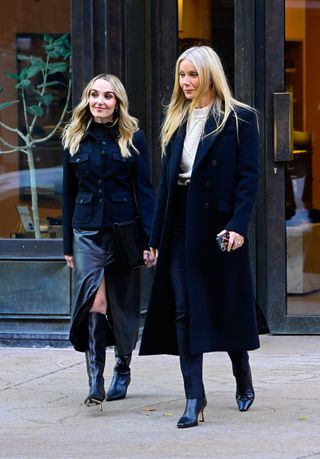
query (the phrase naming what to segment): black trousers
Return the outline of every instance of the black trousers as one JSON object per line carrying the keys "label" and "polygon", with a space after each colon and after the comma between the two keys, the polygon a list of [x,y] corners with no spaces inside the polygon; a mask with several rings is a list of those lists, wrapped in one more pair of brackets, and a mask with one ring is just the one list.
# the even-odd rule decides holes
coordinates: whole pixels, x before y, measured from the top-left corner
{"label": "black trousers", "polygon": [[[190,351],[189,324],[190,319],[185,267],[186,263],[185,256],[185,234],[187,187],[178,185],[176,202],[174,215],[175,215],[174,223],[172,231],[170,249],[170,278],[175,298],[176,308],[176,328],[179,354],[180,366],[183,378],[186,398],[201,398],[205,396],[205,391],[203,381],[203,354],[196,354],[192,355]],[[233,373],[235,377],[240,377],[245,375],[249,369],[249,357],[247,351],[235,352],[227,352],[232,362]]]}

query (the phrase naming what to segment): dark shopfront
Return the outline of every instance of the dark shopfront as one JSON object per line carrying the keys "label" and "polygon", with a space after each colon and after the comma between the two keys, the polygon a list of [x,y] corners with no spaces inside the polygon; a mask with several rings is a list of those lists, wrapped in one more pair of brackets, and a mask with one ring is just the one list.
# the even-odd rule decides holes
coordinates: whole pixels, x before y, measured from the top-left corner
{"label": "dark shopfront", "polygon": [[[121,77],[128,91],[132,111],[139,119],[148,136],[152,158],[152,176],[157,187],[160,168],[158,137],[162,111],[172,84],[174,63],[180,51],[194,44],[211,44],[221,55],[236,97],[256,107],[260,111],[261,147],[261,171],[260,190],[251,230],[252,264],[258,302],[266,313],[272,333],[317,334],[320,330],[320,93],[319,85],[320,69],[317,56],[320,12],[319,2],[310,0],[132,0],[90,0],[82,1],[14,0],[1,3],[0,26],[0,86],[4,88],[0,101],[4,103],[8,82],[2,76],[4,72],[17,72],[17,52],[33,52],[39,38],[45,33],[61,35],[66,32],[72,36],[73,68],[73,101],[77,102],[84,84],[95,74],[107,71]],[[30,201],[27,185],[22,181],[27,167],[21,160],[21,153],[0,154],[0,343],[12,345],[66,345],[71,301],[71,276],[63,260],[58,223],[61,212],[61,151],[58,137],[35,156],[38,173],[54,172],[54,179],[44,175],[44,185],[39,190],[39,211],[43,230],[41,239],[34,240],[25,230],[22,215],[17,212],[17,206],[28,212]],[[12,126],[21,118],[16,105],[0,112],[0,121]],[[141,308],[145,311],[151,278],[151,273],[141,272],[142,289]],[[10,143],[14,142],[15,133],[10,132]],[[54,121],[49,112],[48,125]],[[0,137],[4,137],[4,130],[0,127]]]}

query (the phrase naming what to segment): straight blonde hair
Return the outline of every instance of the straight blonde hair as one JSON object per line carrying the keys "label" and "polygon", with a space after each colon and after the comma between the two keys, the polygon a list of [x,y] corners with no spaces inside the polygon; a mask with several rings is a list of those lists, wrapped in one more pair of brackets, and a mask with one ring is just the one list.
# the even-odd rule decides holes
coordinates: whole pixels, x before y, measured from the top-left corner
{"label": "straight blonde hair", "polygon": [[119,137],[118,142],[122,157],[126,158],[131,156],[129,148],[132,147],[137,153],[138,151],[132,142],[134,133],[138,130],[138,120],[128,114],[128,109],[129,105],[127,95],[124,87],[121,81],[115,76],[111,74],[100,74],[91,79],[83,91],[80,103],[74,109],[70,122],[65,127],[62,137],[62,143],[64,148],[69,150],[71,156],[77,153],[81,141],[86,131],[93,119],[89,106],[90,93],[93,85],[97,80],[102,79],[107,81],[110,85],[114,93],[117,100],[117,117],[114,122],[118,122],[119,132]]}
{"label": "straight blonde hair", "polygon": [[[252,107],[233,98],[227,80],[220,58],[214,50],[207,46],[196,46],[188,49],[181,54],[177,60],[175,68],[175,81],[170,103],[167,107],[166,114],[161,132],[161,146],[162,154],[165,154],[165,150],[172,137],[181,124],[190,117],[194,109],[198,104],[203,95],[210,89],[212,93],[213,102],[208,117],[211,113],[217,123],[216,129],[207,135],[214,135],[218,133],[223,129],[228,118],[233,111],[238,129],[238,119],[235,108],[240,107],[255,111]],[[199,76],[199,87],[194,97],[191,101],[186,99],[179,82],[180,72],[180,64],[185,59],[189,60],[194,66]]]}

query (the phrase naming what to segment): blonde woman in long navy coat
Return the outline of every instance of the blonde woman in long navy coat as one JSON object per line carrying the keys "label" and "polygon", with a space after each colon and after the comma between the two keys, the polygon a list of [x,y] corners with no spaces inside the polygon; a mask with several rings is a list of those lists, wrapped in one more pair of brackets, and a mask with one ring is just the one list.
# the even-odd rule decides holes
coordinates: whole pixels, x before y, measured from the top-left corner
{"label": "blonde woman in long navy coat", "polygon": [[[140,350],[140,355],[157,354],[179,354],[187,404],[185,410],[177,425],[180,429],[198,425],[198,418],[203,421],[203,411],[207,403],[202,378],[203,353],[214,351],[227,351],[232,361],[233,373],[236,379],[236,400],[240,411],[245,411],[253,404],[254,396],[248,351],[259,347],[254,300],[250,269],[247,235],[249,221],[256,195],[258,179],[258,130],[256,113],[252,108],[234,99],[231,94],[219,57],[211,48],[204,46],[187,49],[177,60],[174,89],[162,130],[163,166],[157,203],[150,242],[153,252],[158,258],[153,287]],[[230,235],[226,252],[219,252],[215,237],[226,232]]]}

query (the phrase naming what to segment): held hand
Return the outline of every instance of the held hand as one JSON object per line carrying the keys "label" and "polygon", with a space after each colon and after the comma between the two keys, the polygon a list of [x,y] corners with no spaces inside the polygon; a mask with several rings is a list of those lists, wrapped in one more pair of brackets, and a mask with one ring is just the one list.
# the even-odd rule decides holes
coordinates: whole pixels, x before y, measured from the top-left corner
{"label": "held hand", "polygon": [[145,267],[149,268],[154,267],[157,261],[156,257],[153,255],[152,251],[145,250],[143,253],[143,255]]}
{"label": "held hand", "polygon": [[74,264],[73,257],[72,255],[65,255],[65,257],[68,267],[73,268],[74,268]]}
{"label": "held hand", "polygon": [[[238,233],[231,231],[229,231],[229,240],[227,248],[228,253],[229,252],[232,250],[236,250],[238,249],[243,245],[244,241],[244,237]],[[227,232],[225,229],[218,234],[218,236],[223,234]]]}

